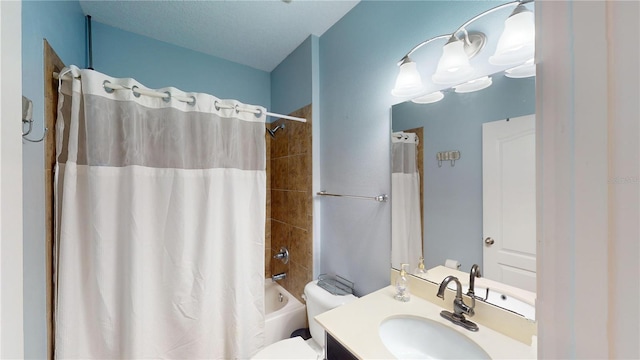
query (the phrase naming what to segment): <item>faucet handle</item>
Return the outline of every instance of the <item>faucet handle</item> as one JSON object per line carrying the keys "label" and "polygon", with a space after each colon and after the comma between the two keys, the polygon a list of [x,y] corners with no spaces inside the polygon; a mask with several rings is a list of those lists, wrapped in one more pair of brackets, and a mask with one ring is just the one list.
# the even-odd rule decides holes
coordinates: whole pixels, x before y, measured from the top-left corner
{"label": "faucet handle", "polygon": [[279,259],[285,264],[287,264],[289,260],[289,252],[287,248],[288,247],[283,246],[277,254],[272,257],[275,259]]}
{"label": "faucet handle", "polygon": [[465,302],[461,299],[455,299],[454,302],[454,313],[457,314],[466,314],[469,316],[474,316],[475,312],[473,306],[470,306],[464,303]]}

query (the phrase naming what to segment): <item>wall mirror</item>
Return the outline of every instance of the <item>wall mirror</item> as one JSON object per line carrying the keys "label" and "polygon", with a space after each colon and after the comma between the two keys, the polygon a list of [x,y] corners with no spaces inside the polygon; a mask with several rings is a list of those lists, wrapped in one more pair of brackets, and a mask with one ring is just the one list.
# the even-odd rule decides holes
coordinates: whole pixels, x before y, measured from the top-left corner
{"label": "wall mirror", "polygon": [[[410,262],[410,269],[418,269],[418,259],[423,255],[428,280],[439,282],[447,272],[459,271],[460,281],[468,284],[469,270],[473,264],[478,264],[484,279],[505,285],[499,298],[511,289],[521,289],[535,297],[535,78],[508,78],[501,72],[492,75],[493,84],[486,89],[469,93],[458,93],[448,90],[441,101],[430,104],[420,104],[408,101],[392,107],[392,268],[400,268],[400,262]],[[483,288],[475,293],[484,298]],[[454,268],[444,267],[446,263]]]}

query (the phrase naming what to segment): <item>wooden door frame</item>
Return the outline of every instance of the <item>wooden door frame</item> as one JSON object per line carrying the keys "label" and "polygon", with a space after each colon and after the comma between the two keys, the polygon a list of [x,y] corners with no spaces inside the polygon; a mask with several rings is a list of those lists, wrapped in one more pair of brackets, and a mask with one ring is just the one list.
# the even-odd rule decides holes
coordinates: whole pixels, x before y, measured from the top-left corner
{"label": "wooden door frame", "polygon": [[53,360],[55,345],[54,306],[55,283],[54,278],[54,241],[55,237],[54,188],[54,173],[56,158],[55,142],[56,135],[55,126],[57,115],[58,91],[58,82],[52,76],[53,72],[59,72],[64,68],[64,64],[45,38],[43,42],[44,70],[44,119],[47,130],[44,145],[45,197],[44,201],[45,215],[45,255],[46,277],[46,312],[47,334],[47,358]]}

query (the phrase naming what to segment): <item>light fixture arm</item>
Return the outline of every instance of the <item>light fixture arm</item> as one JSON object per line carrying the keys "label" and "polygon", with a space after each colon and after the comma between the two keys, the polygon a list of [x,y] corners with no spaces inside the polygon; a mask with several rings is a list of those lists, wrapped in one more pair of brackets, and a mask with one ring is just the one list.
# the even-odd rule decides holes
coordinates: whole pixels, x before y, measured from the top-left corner
{"label": "light fixture arm", "polygon": [[[488,59],[490,63],[496,65],[515,65],[531,57],[532,50],[532,11],[523,5],[534,2],[534,0],[515,0],[491,8],[471,18],[456,29],[453,33],[440,35],[425,40],[416,45],[398,61],[399,71],[395,84],[391,94],[398,97],[405,97],[419,95],[425,89],[416,63],[409,57],[416,51],[426,45],[437,40],[446,39],[446,43],[442,49],[442,53],[435,72],[431,77],[432,83],[445,85],[466,83],[474,72],[469,60],[475,57],[484,47],[487,42],[487,37],[484,33],[477,31],[468,31],[467,27],[479,19],[496,11],[510,7],[514,8],[505,22],[505,29],[498,42],[498,49],[494,55]],[[488,87],[491,83],[490,77],[479,85],[468,87],[461,86],[456,87],[456,92],[465,92],[476,91],[481,86]],[[516,30],[511,29],[515,26],[519,26],[523,28],[521,37],[526,37],[526,44],[521,45],[513,34]],[[432,96],[435,100],[429,98],[430,102],[437,101],[443,97],[441,92],[431,93],[427,97]],[[514,46],[507,41],[515,42]]]}
{"label": "light fixture arm", "polygon": [[422,42],[413,47],[397,64],[399,66],[403,64],[404,62],[408,60],[409,56],[415,52],[417,50],[427,44],[440,39],[448,39],[453,35],[451,34],[444,34],[429,39]]}
{"label": "light fixture arm", "polygon": [[465,28],[475,21],[482,17],[491,13],[510,6],[515,6],[522,5],[533,2],[535,0],[516,0],[514,1],[499,5],[493,8],[487,10],[475,16],[464,23],[457,29],[453,33],[440,35],[431,38],[420,43],[415,46],[403,57],[398,61],[397,65],[400,66],[405,62],[409,60],[409,56],[416,51],[425,45],[439,39],[447,39],[449,40],[453,37],[459,40],[457,34],[462,31],[465,35],[465,45],[471,45],[468,32]]}
{"label": "light fixture arm", "polygon": [[532,2],[535,0],[517,0],[511,2],[505,3],[492,8],[473,17],[467,21],[459,27],[453,33],[449,34],[445,34],[436,36],[424,41],[419,44],[415,46],[404,56],[398,62],[398,66],[402,65],[414,52],[427,44],[436,40],[445,39],[451,39],[452,36],[458,39],[457,33],[464,31],[465,35],[465,43],[469,46],[469,34],[467,31],[467,27],[472,23],[480,18],[493,12],[511,6],[515,6],[527,4]]}
{"label": "light fixture arm", "polygon": [[499,5],[493,8],[487,10],[475,16],[461,25],[461,26],[452,33],[452,35],[457,37],[456,35],[461,31],[466,31],[466,27],[475,21],[484,16],[501,9],[511,6],[515,6],[522,5],[533,2],[535,0],[518,0]]}

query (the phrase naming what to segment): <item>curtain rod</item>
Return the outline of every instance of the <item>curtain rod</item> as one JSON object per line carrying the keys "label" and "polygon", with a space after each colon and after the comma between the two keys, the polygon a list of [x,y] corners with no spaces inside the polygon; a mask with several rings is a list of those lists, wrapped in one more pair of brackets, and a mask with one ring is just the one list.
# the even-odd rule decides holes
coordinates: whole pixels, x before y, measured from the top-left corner
{"label": "curtain rod", "polygon": [[[106,81],[103,85],[105,89],[114,90],[130,90],[143,95],[162,98],[172,97],[180,101],[190,103],[196,100],[194,97],[188,97],[169,95],[165,92],[159,92],[151,90],[147,90],[141,89],[136,86],[130,88],[120,85],[112,84]],[[296,121],[305,123],[308,121],[304,118],[269,112],[263,112],[266,116]],[[237,111],[247,112],[255,114],[259,114],[263,111],[259,109],[236,108]],[[216,108],[233,109],[233,106],[229,106],[221,103],[216,103]],[[53,79],[59,80],[60,77],[58,72],[53,72]],[[71,76],[66,74],[62,76],[62,80],[70,80]]]}

